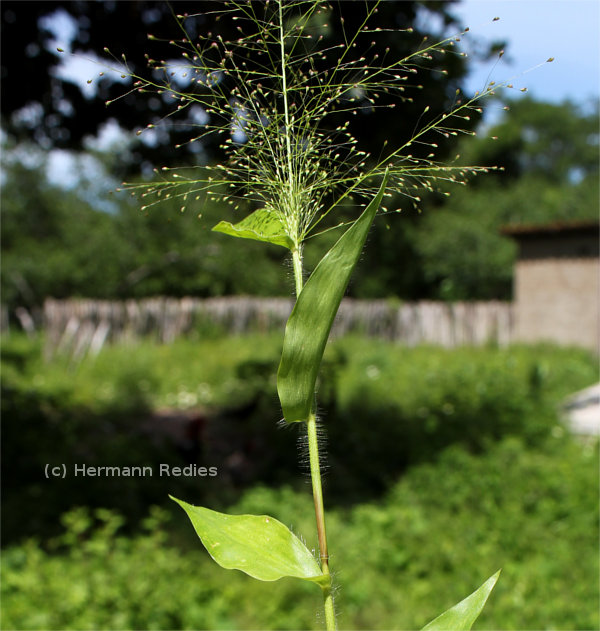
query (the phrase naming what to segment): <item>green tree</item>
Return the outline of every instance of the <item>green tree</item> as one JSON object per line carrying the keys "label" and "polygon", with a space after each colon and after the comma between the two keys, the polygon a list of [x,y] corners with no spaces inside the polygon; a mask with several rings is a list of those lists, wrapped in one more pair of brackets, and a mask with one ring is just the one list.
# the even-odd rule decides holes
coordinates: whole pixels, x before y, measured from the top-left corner
{"label": "green tree", "polygon": [[259,243],[251,243],[249,248],[240,248],[238,242],[210,232],[210,227],[225,217],[231,217],[230,209],[222,204],[208,203],[200,208],[202,217],[198,217],[198,209],[181,212],[179,203],[174,199],[140,212],[137,202],[123,204],[115,221],[118,231],[127,236],[130,264],[118,287],[118,295],[138,297],[157,295],[209,297],[223,295],[251,293],[261,295],[288,295],[289,291],[279,272],[284,257],[277,248],[261,248]]}
{"label": "green tree", "polygon": [[[526,176],[548,181],[553,184],[567,185],[597,174],[599,133],[598,126],[599,109],[597,103],[587,108],[568,100],[561,103],[540,102],[529,95],[518,100],[507,99],[503,101],[507,109],[500,121],[485,131],[484,137],[473,143],[465,143],[461,152],[465,161],[475,160],[479,164],[502,167],[503,171],[496,172],[496,177],[501,180],[520,178]],[[498,139],[493,144],[486,141],[490,136]]]}
{"label": "green tree", "polygon": [[44,164],[30,168],[18,162],[5,163],[3,172],[1,233],[3,252],[1,279],[3,302],[12,306],[19,304],[30,307],[39,306],[45,296],[64,297],[75,295],[94,295],[98,297],[109,297],[118,283],[127,255],[127,242],[117,230],[112,216],[95,209],[74,191],[67,191],[49,184],[45,177]]}
{"label": "green tree", "polygon": [[483,164],[497,164],[506,170],[473,181],[468,188],[456,191],[442,204],[432,203],[418,223],[413,244],[432,297],[448,299],[473,299],[510,298],[513,267],[516,249],[512,240],[501,234],[501,227],[511,224],[542,224],[557,221],[594,220],[598,218],[599,184],[597,166],[598,142],[598,110],[588,113],[573,103],[552,104],[525,97],[522,101],[512,101],[502,120],[481,135],[498,137],[494,144],[483,139],[465,145],[463,155],[466,164],[473,160]]}
{"label": "green tree", "polygon": [[[232,212],[218,204],[205,204],[201,209],[204,221],[199,220],[197,211],[180,212],[179,205],[173,200],[141,213],[135,200],[122,196],[114,196],[111,212],[98,209],[90,183],[83,179],[70,191],[47,181],[45,160],[27,167],[9,150],[3,173],[1,234],[3,258],[0,276],[3,302],[11,308],[20,305],[30,308],[39,307],[48,295],[56,298],[85,297],[112,299],[158,295],[181,296],[209,296],[245,293],[264,295],[288,295],[288,288],[279,271],[283,259],[277,248],[266,249],[252,243],[241,249],[235,241],[209,232],[209,227]],[[261,284],[256,283],[257,274],[261,279]],[[102,170],[98,164],[96,174]]]}

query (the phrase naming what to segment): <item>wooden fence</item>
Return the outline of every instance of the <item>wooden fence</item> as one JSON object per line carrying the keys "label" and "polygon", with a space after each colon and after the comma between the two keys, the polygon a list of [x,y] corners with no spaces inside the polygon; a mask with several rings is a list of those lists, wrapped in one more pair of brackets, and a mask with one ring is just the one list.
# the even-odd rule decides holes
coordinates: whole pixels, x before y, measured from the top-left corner
{"label": "wooden fence", "polygon": [[[123,301],[77,300],[46,300],[43,311],[43,327],[46,332],[49,353],[66,352],[77,358],[89,353],[96,355],[105,343],[131,341],[146,336],[167,344],[181,335],[206,334],[215,326],[230,334],[250,332],[283,331],[294,301],[284,298],[262,298],[237,296],[204,299],[190,298],[156,298]],[[333,326],[332,335],[339,336],[354,332],[412,346],[427,343],[450,347],[491,343],[505,345],[511,341],[513,330],[513,308],[511,303],[497,301],[444,303],[438,302],[397,303],[385,300],[364,300],[344,299]]]}

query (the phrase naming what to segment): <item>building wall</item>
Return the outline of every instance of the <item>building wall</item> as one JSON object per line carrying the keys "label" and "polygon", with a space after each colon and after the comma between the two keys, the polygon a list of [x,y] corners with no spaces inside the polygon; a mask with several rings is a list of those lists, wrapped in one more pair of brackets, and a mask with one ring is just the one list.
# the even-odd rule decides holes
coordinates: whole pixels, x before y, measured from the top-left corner
{"label": "building wall", "polygon": [[541,236],[519,239],[520,253],[515,272],[515,339],[526,342],[551,341],[566,345],[577,345],[598,352],[600,347],[599,325],[600,315],[598,239],[594,233],[584,237],[554,236]]}

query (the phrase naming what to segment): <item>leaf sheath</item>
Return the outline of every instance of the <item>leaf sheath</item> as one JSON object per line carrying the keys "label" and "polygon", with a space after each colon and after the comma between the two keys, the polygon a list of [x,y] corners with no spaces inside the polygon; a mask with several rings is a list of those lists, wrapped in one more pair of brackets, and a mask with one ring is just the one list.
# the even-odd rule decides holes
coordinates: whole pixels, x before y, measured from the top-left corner
{"label": "leaf sheath", "polygon": [[362,214],[340,238],[318,264],[300,293],[286,326],[282,355],[278,371],[277,386],[284,417],[287,422],[306,422],[312,409],[318,372],[330,330],[354,268],[359,258],[370,227],[379,208],[387,182],[387,174],[377,194]]}

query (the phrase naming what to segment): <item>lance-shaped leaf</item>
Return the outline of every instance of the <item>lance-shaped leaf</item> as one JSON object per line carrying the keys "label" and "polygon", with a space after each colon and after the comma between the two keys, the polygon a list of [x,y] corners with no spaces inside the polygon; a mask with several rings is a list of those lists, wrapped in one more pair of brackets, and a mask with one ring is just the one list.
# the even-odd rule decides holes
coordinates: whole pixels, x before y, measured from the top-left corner
{"label": "lance-shaped leaf", "polygon": [[447,610],[424,627],[421,631],[469,631],[477,618],[480,614],[501,572],[499,571],[491,577],[473,593],[453,607]]}
{"label": "lance-shaped leaf", "polygon": [[293,249],[293,242],[286,233],[281,219],[276,212],[263,208],[254,212],[239,222],[235,224],[226,221],[222,221],[212,228],[213,231],[220,232],[237,237],[256,240],[266,242],[285,247],[289,249]]}
{"label": "lance-shaped leaf", "polygon": [[286,325],[281,359],[278,371],[277,386],[284,416],[287,422],[299,422],[307,420],[312,408],[318,371],[331,327],[353,270],[359,258],[369,230],[382,199],[387,181],[387,174],[378,192],[362,214],[334,245],[319,263],[302,289]]}
{"label": "lance-shaped leaf", "polygon": [[295,577],[325,585],[329,583],[329,577],[324,575],[312,554],[300,540],[284,525],[274,518],[264,515],[231,515],[217,512],[206,508],[194,506],[175,498],[170,497],[185,510],[203,544],[213,559],[221,566],[227,569],[238,569],[259,580],[272,581],[285,577]]}

